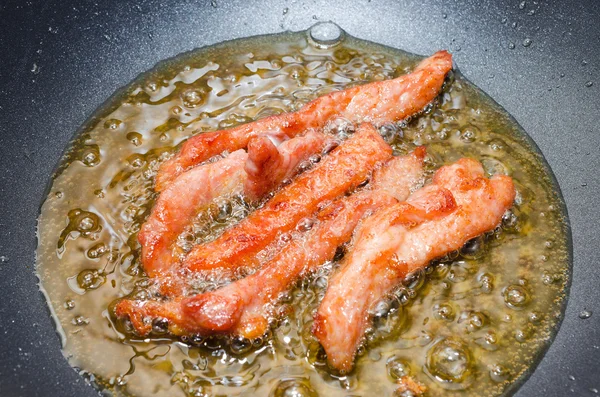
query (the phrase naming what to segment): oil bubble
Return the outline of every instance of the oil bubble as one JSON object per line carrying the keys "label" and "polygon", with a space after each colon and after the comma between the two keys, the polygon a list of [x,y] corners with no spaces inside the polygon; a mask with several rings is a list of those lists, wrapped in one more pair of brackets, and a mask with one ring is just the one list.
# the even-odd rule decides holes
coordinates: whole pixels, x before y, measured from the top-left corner
{"label": "oil bubble", "polygon": [[475,339],[475,343],[479,345],[482,348],[489,351],[496,351],[498,348],[498,336],[493,330],[489,330],[481,337]]}
{"label": "oil bubble", "polygon": [[522,43],[523,47],[527,47],[531,46],[531,45],[533,42],[534,41],[528,38],[527,38],[525,39],[524,39]]}
{"label": "oil bubble", "polygon": [[321,160],[321,155],[317,154],[314,154],[309,157],[309,161],[314,164],[319,163]]}
{"label": "oil bubble", "polygon": [[508,369],[501,365],[497,364],[492,366],[489,373],[490,374],[490,378],[495,382],[500,383],[505,381],[509,379],[510,375],[510,373]]}
{"label": "oil bubble", "polygon": [[400,357],[392,356],[386,362],[386,366],[388,374],[392,380],[397,381],[405,376],[409,376],[411,373],[411,369],[410,365],[408,361]]}
{"label": "oil bubble", "polygon": [[301,232],[305,232],[309,230],[313,227],[315,221],[309,218],[304,218],[297,223],[296,229]]}
{"label": "oil bubble", "polygon": [[152,321],[152,331],[153,333],[158,335],[165,334],[168,330],[169,323],[167,319],[165,318],[158,317]]}
{"label": "oil bubble", "polygon": [[505,229],[514,229],[518,222],[518,217],[513,211],[509,210],[503,214],[502,221],[502,227]]}
{"label": "oil bubble", "polygon": [[333,140],[326,144],[322,151],[323,156],[324,155],[328,154],[332,151],[337,147],[339,146],[340,142],[336,140]]}
{"label": "oil bubble", "polygon": [[505,304],[509,307],[513,309],[520,309],[524,307],[529,302],[530,298],[529,293],[526,288],[520,285],[510,285],[505,288],[503,292]]}
{"label": "oil bubble", "polygon": [[72,310],[74,309],[76,305],[74,300],[72,299],[67,299],[64,304],[64,308],[67,310]]}
{"label": "oil bubble", "polygon": [[336,136],[341,139],[345,139],[349,134],[355,133],[355,125],[349,120],[342,117],[338,117],[330,121],[329,121],[325,127],[325,131]]}
{"label": "oil bubble", "polygon": [[473,360],[470,352],[465,343],[458,339],[452,338],[446,338],[440,340],[430,348],[427,354],[425,369],[427,374],[435,380],[441,386],[448,389],[459,390],[467,387],[473,371]]}
{"label": "oil bubble", "polygon": [[183,104],[186,108],[195,108],[201,105],[205,100],[205,93],[198,89],[191,89],[186,91],[182,94],[182,98]]}
{"label": "oil bubble", "polygon": [[141,134],[137,132],[129,132],[126,136],[127,140],[128,140],[135,146],[140,146],[142,143],[142,134]]}
{"label": "oil bubble", "polygon": [[76,326],[84,326],[88,324],[89,324],[89,319],[85,318],[86,317],[79,315],[81,316],[77,316],[72,319],[71,323]]}
{"label": "oil bubble", "polygon": [[87,145],[81,152],[80,160],[85,166],[91,167],[95,166],[100,163],[101,158],[100,157],[100,151],[98,145]]}
{"label": "oil bubble", "polygon": [[485,252],[484,253],[485,242],[483,236],[480,236],[470,240],[461,248],[460,252],[462,256],[468,259],[477,259],[483,256]]}
{"label": "oil bubble", "polygon": [[579,318],[582,319],[587,319],[591,317],[593,313],[591,310],[583,309],[579,314]]}
{"label": "oil bubble", "polygon": [[433,309],[434,313],[434,318],[441,320],[450,321],[448,322],[454,321],[455,317],[455,313],[453,308],[450,304],[446,303],[441,303],[443,304],[439,304],[435,305]]}
{"label": "oil bubble", "polygon": [[560,276],[548,272],[544,272],[542,275],[542,282],[546,285],[551,285],[556,283],[560,280]]}
{"label": "oil bubble", "polygon": [[232,203],[228,201],[224,201],[224,202],[219,203],[217,207],[217,212],[215,218],[216,221],[221,223],[226,222],[231,215],[232,215],[233,209]]}
{"label": "oil bubble", "polygon": [[514,332],[514,337],[518,342],[523,343],[527,341],[532,335],[533,333],[533,329],[528,326],[524,326],[526,327],[517,328]]}
{"label": "oil bubble", "polygon": [[491,176],[498,175],[508,175],[509,173],[508,168],[499,160],[495,158],[491,157],[484,157],[481,161],[484,169],[487,174]]}
{"label": "oil bubble", "polygon": [[117,130],[124,123],[120,120],[116,119],[110,119],[105,121],[104,126],[105,129],[113,130]]}
{"label": "oil bubble", "polygon": [[312,45],[318,48],[325,49],[333,47],[341,43],[344,37],[345,33],[339,26],[332,22],[321,22],[312,26],[309,30],[309,40]]}
{"label": "oil bubble", "polygon": [[387,143],[391,143],[396,137],[399,133],[398,129],[394,124],[388,123],[389,124],[385,124],[379,128],[379,132],[380,134]]}
{"label": "oil bubble", "polygon": [[81,289],[86,290],[93,290],[98,288],[105,283],[106,279],[98,270],[86,269],[78,273],[77,280],[78,284]]}
{"label": "oil bubble", "polygon": [[243,337],[234,337],[230,342],[230,346],[232,353],[240,355],[249,352],[252,348],[253,345],[251,340],[248,339]]}
{"label": "oil bubble", "polygon": [[544,316],[540,313],[536,311],[531,311],[528,316],[529,321],[534,324],[538,324],[542,321],[543,317]]}
{"label": "oil bubble", "polygon": [[471,333],[479,330],[486,326],[489,321],[488,317],[484,313],[477,311],[464,311],[459,315],[458,323],[464,323],[464,326],[467,333]]}
{"label": "oil bubble", "polygon": [[492,292],[494,287],[494,278],[492,274],[488,273],[482,273],[478,278],[478,280],[480,284],[481,291],[488,294]]}
{"label": "oil bubble", "polygon": [[460,130],[460,138],[463,142],[468,143],[470,143],[475,142],[480,132],[479,128],[476,127],[472,125],[467,125]]}
{"label": "oil bubble", "polygon": [[298,378],[296,379],[285,379],[279,382],[275,387],[269,394],[270,397],[317,397],[318,395],[311,387],[309,381],[306,379]]}
{"label": "oil bubble", "polygon": [[100,243],[95,245],[88,249],[86,254],[88,258],[92,259],[96,259],[100,257],[107,252],[107,248],[105,244],[104,243]]}

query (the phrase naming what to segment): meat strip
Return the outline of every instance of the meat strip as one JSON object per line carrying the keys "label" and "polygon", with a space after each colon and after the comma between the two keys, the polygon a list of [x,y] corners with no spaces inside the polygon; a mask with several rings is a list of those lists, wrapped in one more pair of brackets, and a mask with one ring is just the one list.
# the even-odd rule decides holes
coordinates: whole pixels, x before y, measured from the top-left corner
{"label": "meat strip", "polygon": [[355,355],[370,321],[369,310],[403,281],[406,275],[425,266],[432,260],[461,247],[470,239],[494,228],[501,220],[503,214],[511,206],[516,193],[511,178],[507,176],[495,176],[490,179],[484,178],[482,164],[470,159],[462,159],[452,165],[443,167],[436,172],[432,184],[419,190],[405,202],[382,210],[364,221],[356,234],[354,246],[338,272],[330,280],[328,289],[315,317],[313,332],[326,351],[329,364],[340,371],[352,370]]}
{"label": "meat strip", "polygon": [[272,116],[229,129],[199,134],[190,138],[183,144],[179,153],[162,164],[155,182],[155,191],[162,191],[180,174],[190,168],[226,151],[232,152],[247,147],[251,138],[268,134],[281,134],[291,137],[309,129],[320,129],[336,117],[343,117],[354,123],[370,122],[377,126],[390,122],[401,120],[420,111],[438,95],[446,75],[452,68],[452,57],[447,51],[439,51],[419,64],[412,73],[391,80],[376,82],[332,93],[318,98],[307,104],[296,112]]}

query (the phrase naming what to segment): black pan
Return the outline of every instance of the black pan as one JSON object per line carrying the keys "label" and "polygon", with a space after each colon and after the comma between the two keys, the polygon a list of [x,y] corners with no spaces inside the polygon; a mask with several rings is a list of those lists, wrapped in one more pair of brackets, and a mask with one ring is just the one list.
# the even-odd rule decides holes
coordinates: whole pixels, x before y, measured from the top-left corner
{"label": "black pan", "polygon": [[[317,21],[333,20],[352,35],[421,54],[429,54],[440,48],[450,48],[462,72],[508,110],[535,140],[555,173],[567,203],[573,235],[574,273],[568,306],[559,334],[535,372],[519,390],[517,396],[593,396],[600,388],[600,278],[598,267],[600,213],[597,203],[600,196],[600,115],[600,1],[579,2],[513,1],[472,1],[457,5],[438,0],[426,5],[416,1],[403,3],[390,0],[265,1],[219,0],[208,2],[172,1],[112,2],[108,4],[77,0],[43,1],[1,1],[0,7],[0,396],[90,396],[97,395],[69,365],[60,352],[60,344],[34,273],[34,253],[36,246],[36,219],[48,179],[66,144],[80,125],[112,93],[160,60],[197,47],[243,36],[306,29]],[[583,310],[598,311],[586,320],[579,317]]]}

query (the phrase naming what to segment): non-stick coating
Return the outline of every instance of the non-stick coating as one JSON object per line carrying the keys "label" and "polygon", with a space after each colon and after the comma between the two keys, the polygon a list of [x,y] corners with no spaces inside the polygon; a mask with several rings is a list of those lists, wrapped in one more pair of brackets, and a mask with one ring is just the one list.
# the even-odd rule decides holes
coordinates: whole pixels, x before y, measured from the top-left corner
{"label": "non-stick coating", "polygon": [[[71,369],[60,352],[60,346],[34,274],[34,251],[36,247],[36,218],[49,176],[69,139],[86,118],[113,92],[162,59],[211,43],[251,35],[305,29],[317,21],[332,20],[356,36],[425,55],[443,47],[451,50],[462,72],[506,108],[536,141],[555,172],[567,203],[573,232],[574,248],[574,276],[566,316],[558,336],[538,368],[517,396],[593,395],[600,385],[600,281],[598,261],[600,214],[596,201],[600,198],[599,164],[600,32],[600,2],[498,1],[470,1],[463,4],[451,4],[438,0],[426,5],[419,1],[402,3],[390,0],[264,1],[147,1],[138,3],[115,1],[110,4],[88,1],[19,1],[0,2],[0,257],[0,285],[0,396],[91,396],[97,394]],[[598,310],[588,319],[578,318],[583,309]],[[527,38],[533,41],[527,48],[522,44]]]}

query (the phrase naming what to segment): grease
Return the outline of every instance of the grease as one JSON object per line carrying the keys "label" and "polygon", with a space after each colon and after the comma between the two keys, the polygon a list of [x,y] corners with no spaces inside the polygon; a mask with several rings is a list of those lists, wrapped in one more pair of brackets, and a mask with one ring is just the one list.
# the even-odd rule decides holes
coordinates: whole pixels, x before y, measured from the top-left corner
{"label": "grease", "polygon": [[[500,227],[413,276],[389,298],[372,309],[374,319],[352,373],[342,376],[327,368],[324,352],[310,332],[313,312],[327,287],[327,279],[338,263],[327,263],[311,277],[298,283],[284,299],[284,315],[264,338],[254,341],[217,338],[188,338],[177,341],[161,336],[161,324],[155,324],[154,337],[142,341],[131,336],[111,317],[111,302],[127,294],[151,294],[151,284],[141,271],[136,234],[157,197],[151,186],[159,164],[175,152],[178,144],[195,133],[233,126],[273,114],[295,110],[319,95],[366,82],[392,78],[410,71],[420,57],[341,34],[338,41],[325,46],[312,45],[305,31],[239,40],[194,51],[162,63],[136,80],[95,113],[69,146],[56,172],[40,216],[37,267],[41,283],[61,335],[65,356],[93,385],[116,395],[202,396],[207,395],[390,395],[402,377],[409,375],[429,388],[428,395],[496,396],[513,388],[547,348],[561,318],[570,275],[567,220],[557,189],[542,158],[511,117],[455,71],[437,101],[418,117],[381,128],[381,132],[398,156],[421,144],[428,145],[427,171],[429,176],[440,166],[467,155],[481,160],[488,174],[506,173],[514,177],[519,194],[514,208],[506,214]],[[195,244],[215,238],[222,230],[246,216],[253,208],[237,196],[219,200],[201,213],[177,241],[182,256]],[[341,119],[327,127],[344,140],[354,129]],[[199,291],[215,288],[229,280],[216,280],[196,286]],[[308,220],[298,227],[311,228]]]}

